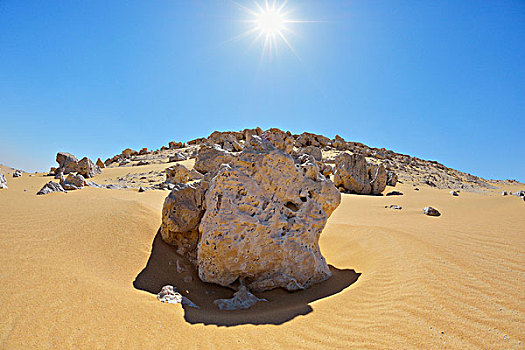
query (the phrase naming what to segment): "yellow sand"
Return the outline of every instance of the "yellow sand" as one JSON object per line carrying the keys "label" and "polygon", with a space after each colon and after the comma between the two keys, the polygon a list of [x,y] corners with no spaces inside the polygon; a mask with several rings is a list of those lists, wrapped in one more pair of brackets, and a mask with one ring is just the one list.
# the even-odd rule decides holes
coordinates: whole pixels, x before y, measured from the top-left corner
{"label": "yellow sand", "polygon": [[[214,299],[232,296],[229,290],[200,282],[193,272],[176,273],[176,255],[155,236],[160,224],[162,203],[168,191],[112,190],[89,188],[64,194],[34,195],[50,177],[24,175],[19,179],[7,175],[9,189],[0,191],[0,347],[6,349],[29,348],[138,348],[142,349],[243,348],[280,348],[463,349],[467,348],[500,349],[525,348],[525,202],[516,197],[502,197],[499,190],[488,193],[463,193],[453,198],[447,191],[423,188],[417,193],[411,186],[399,185],[396,189],[406,193],[400,197],[380,197],[343,195],[342,203],[332,216],[321,238],[321,250],[335,273],[331,279],[306,291],[291,294],[281,290],[257,294],[270,300],[246,311],[220,312],[211,304]],[[202,308],[198,310],[158,302],[155,295],[146,290],[173,283]],[[423,216],[421,209],[429,204],[444,214],[438,218]],[[122,169],[106,169],[95,181],[99,182],[117,175]],[[391,203],[403,206],[401,211],[383,208]],[[507,190],[516,191],[519,187],[506,186]]]}

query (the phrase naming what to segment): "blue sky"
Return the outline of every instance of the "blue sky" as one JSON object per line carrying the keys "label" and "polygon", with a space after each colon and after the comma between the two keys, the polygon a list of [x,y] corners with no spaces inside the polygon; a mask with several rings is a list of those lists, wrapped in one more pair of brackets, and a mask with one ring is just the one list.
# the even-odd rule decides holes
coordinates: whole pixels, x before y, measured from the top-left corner
{"label": "blue sky", "polygon": [[[297,133],[308,131],[332,137],[338,134],[349,140],[441,162],[448,166],[488,178],[514,178],[525,182],[525,140],[525,3],[521,1],[319,1],[289,0],[286,8],[292,10],[291,18],[315,22],[293,24],[288,37],[297,55],[280,42],[276,56],[261,58],[262,41],[253,42],[252,38],[231,40],[249,27],[242,20],[250,17],[236,3],[229,1],[42,1],[1,0],[0,5],[0,163],[34,171],[53,167],[56,151],[67,151],[82,156],[107,158],[127,148],[158,148],[172,140],[183,141],[208,135],[215,130],[239,130],[248,127],[276,127]],[[237,1],[252,8],[254,1]]]}

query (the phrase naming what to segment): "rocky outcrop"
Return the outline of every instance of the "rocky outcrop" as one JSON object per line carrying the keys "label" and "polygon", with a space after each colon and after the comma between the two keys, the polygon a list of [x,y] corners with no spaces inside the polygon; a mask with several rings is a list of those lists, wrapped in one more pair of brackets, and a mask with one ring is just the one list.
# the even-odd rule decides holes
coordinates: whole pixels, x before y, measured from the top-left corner
{"label": "rocky outcrop", "polygon": [[56,169],[55,174],[61,173],[66,174],[79,171],[78,170],[78,159],[73,155],[69,153],[63,152],[59,152],[56,157],[56,161],[59,165],[60,166]]}
{"label": "rocky outcrop", "polygon": [[334,180],[334,184],[342,190],[357,194],[370,194],[377,195],[382,193],[386,186],[387,178],[387,174],[383,165],[371,164],[367,163],[364,155],[343,153],[335,158]]}
{"label": "rocky outcrop", "polygon": [[51,181],[47,183],[37,192],[37,195],[43,195],[48,194],[52,192],[66,192],[62,186],[55,182]]}
{"label": "rocky outcrop", "polygon": [[299,151],[299,154],[306,154],[310,155],[317,161],[321,161],[322,159],[322,152],[320,148],[315,146],[306,146]]}
{"label": "rocky outcrop", "polygon": [[201,280],[227,286],[238,280],[243,281],[247,288],[253,290],[264,290],[281,287],[291,290],[304,289],[314,283],[320,282],[330,277],[331,273],[319,249],[318,240],[328,218],[341,201],[340,194],[331,181],[321,174],[316,164],[310,162],[296,163],[291,156],[277,149],[266,139],[253,135],[244,150],[239,154],[235,155],[209,147],[205,148],[206,162],[213,165],[206,168],[208,175],[199,183],[192,185],[177,184],[164,203],[161,233],[163,239],[176,247],[178,252],[188,257],[197,267]]}
{"label": "rocky outcrop", "polygon": [[100,169],[104,169],[105,167],[105,165],[100,158],[98,158],[96,164]]}
{"label": "rocky outcrop", "polygon": [[438,210],[434,208],[429,206],[424,208],[423,209],[424,214],[430,216],[436,216],[436,217],[441,215],[441,214]]}
{"label": "rocky outcrop", "polygon": [[9,188],[7,186],[7,181],[3,173],[1,171],[0,173],[0,189],[5,189]]}
{"label": "rocky outcrop", "polygon": [[66,190],[74,190],[81,189],[86,185],[86,181],[84,177],[83,176],[79,174],[75,175],[73,174],[69,174],[61,183],[62,187]]}
{"label": "rocky outcrop", "polygon": [[243,135],[239,132],[222,132],[214,131],[207,139],[207,143],[210,145],[218,145],[223,149],[227,151],[234,152],[242,151],[243,147],[239,141],[242,139]]}
{"label": "rocky outcrop", "polygon": [[125,158],[131,158],[133,156],[138,154],[138,152],[129,148],[128,148],[122,151],[122,157]]}
{"label": "rocky outcrop", "polygon": [[182,142],[178,142],[173,141],[169,142],[168,147],[170,149],[176,149],[183,148],[183,146],[184,146]]}
{"label": "rocky outcrop", "polygon": [[83,159],[78,162],[77,169],[78,174],[82,175],[85,178],[90,178],[102,173],[102,172],[101,168],[93,163],[89,158],[85,157]]}

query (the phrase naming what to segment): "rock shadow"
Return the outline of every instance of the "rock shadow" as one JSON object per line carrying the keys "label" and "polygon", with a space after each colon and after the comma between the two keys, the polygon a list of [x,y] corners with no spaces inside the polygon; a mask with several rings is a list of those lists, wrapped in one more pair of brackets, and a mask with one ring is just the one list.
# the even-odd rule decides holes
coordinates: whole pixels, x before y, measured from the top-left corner
{"label": "rock shadow", "polygon": [[306,290],[291,292],[279,288],[270,291],[255,293],[259,298],[265,298],[269,302],[260,302],[250,308],[245,310],[227,311],[219,310],[212,301],[218,299],[233,297],[234,290],[214,284],[202,282],[199,278],[196,270],[188,260],[176,253],[175,249],[163,241],[158,230],[153,242],[151,254],[145,268],[138,274],[133,283],[135,288],[149,292],[156,295],[164,285],[172,285],[201,308],[197,309],[184,305],[185,314],[184,318],[188,323],[224,326],[232,326],[246,324],[252,324],[256,325],[269,324],[280,325],[300,315],[305,315],[313,311],[309,303],[335,294],[340,292],[357,281],[361,274],[349,269],[338,269],[330,265],[329,267],[333,275],[326,281],[312,286]]}

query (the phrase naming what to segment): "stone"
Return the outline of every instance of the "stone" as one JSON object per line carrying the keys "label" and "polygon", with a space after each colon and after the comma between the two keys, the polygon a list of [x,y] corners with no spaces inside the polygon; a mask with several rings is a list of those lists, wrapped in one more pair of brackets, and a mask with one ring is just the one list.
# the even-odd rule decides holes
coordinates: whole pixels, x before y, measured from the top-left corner
{"label": "stone", "polygon": [[245,309],[249,308],[255,304],[260,301],[267,301],[267,299],[259,298],[252,294],[245,286],[241,286],[237,292],[235,292],[233,298],[229,299],[218,299],[213,302],[219,309],[224,310],[234,310]]}
{"label": "stone", "polygon": [[508,195],[507,191],[503,191],[502,194],[502,196],[507,196]]}
{"label": "stone", "polygon": [[101,185],[91,181],[86,181],[86,186],[97,188],[106,188],[106,186],[105,185]]}
{"label": "stone", "polygon": [[0,174],[0,189],[8,189],[7,182],[7,181],[3,173],[1,171]]}
{"label": "stone", "polygon": [[56,158],[56,162],[59,163],[59,167],[56,169],[55,174],[61,172],[64,174],[68,174],[72,172],[77,172],[78,170],[78,159],[73,155],[69,153],[63,152],[58,152]]}
{"label": "stone", "polygon": [[147,190],[143,187],[141,185],[138,190],[139,193],[144,192]]}
{"label": "stone", "polygon": [[89,158],[85,157],[83,159],[78,162],[77,169],[78,174],[82,175],[85,178],[90,178],[102,173],[102,172],[101,168],[93,163]]}
{"label": "stone", "polygon": [[161,291],[157,294],[157,299],[163,303],[178,304],[185,305],[196,308],[200,308],[186,297],[182,296],[177,290],[176,288],[170,285],[167,285],[162,287]]}
{"label": "stone", "polygon": [[389,206],[385,206],[385,208],[393,209],[397,210],[401,210],[402,208],[401,206],[397,205],[391,205]]}
{"label": "stone", "polygon": [[203,175],[196,171],[195,169],[189,170],[182,164],[176,164],[166,169],[166,182],[171,183],[187,183],[185,182],[201,179],[203,178]]}
{"label": "stone", "polygon": [[129,164],[131,161],[130,160],[126,158],[127,159],[122,159],[124,160],[120,161],[119,166],[123,166]]}
{"label": "stone", "polygon": [[48,194],[52,192],[66,192],[63,187],[59,184],[55,182],[51,181],[50,181],[44,185],[37,193],[37,195],[43,195]]}
{"label": "stone", "polygon": [[150,164],[148,161],[144,160],[141,160],[134,165],[138,166],[142,166]]}
{"label": "stone", "polygon": [[131,156],[139,154],[138,153],[138,152],[129,148],[126,149],[122,151],[122,156],[125,158],[131,158]]}
{"label": "stone", "polygon": [[321,161],[322,159],[322,152],[320,148],[315,146],[311,146],[311,145],[303,148],[298,152],[301,154],[306,154],[310,155],[317,161]]}
{"label": "stone", "polygon": [[238,141],[243,137],[242,133],[238,132],[223,132],[215,131],[207,138],[206,143],[209,145],[218,145],[223,149],[227,151],[234,152],[242,151],[243,147]]}
{"label": "stone", "polygon": [[183,147],[183,143],[181,142],[170,141],[168,145],[169,149],[176,149],[181,148]]}
{"label": "stone", "polygon": [[15,170],[12,176],[13,176],[13,178],[21,177],[23,175],[21,171],[19,170]]}
{"label": "stone", "polygon": [[74,190],[81,189],[86,185],[86,181],[84,177],[83,176],[79,174],[75,175],[73,174],[69,174],[61,184],[64,189],[67,190]]}
{"label": "stone", "polygon": [[450,190],[450,194],[453,196],[459,196],[459,193],[456,191],[452,190],[451,192]]}
{"label": "stone", "polygon": [[524,197],[525,195],[525,191],[523,190],[521,190],[516,192],[513,194],[519,197]]}
{"label": "stone", "polygon": [[139,151],[139,155],[144,155],[148,153],[148,149],[147,148],[143,148]]}
{"label": "stone", "polygon": [[392,187],[396,186],[396,185],[398,181],[398,177],[396,173],[392,171],[388,171],[387,174],[387,185]]}
{"label": "stone", "polygon": [[424,214],[430,216],[439,216],[441,215],[439,211],[436,209],[432,207],[424,207],[423,210]]}
{"label": "stone", "polygon": [[203,174],[210,173],[216,173],[220,165],[229,163],[234,157],[233,153],[226,151],[216,145],[210,146],[205,145],[200,148],[197,155],[195,162],[194,169]]}
{"label": "stone", "polygon": [[399,191],[394,191],[396,190],[392,191],[391,191],[386,194],[386,196],[399,196],[403,195],[403,193]]}
{"label": "stone", "polygon": [[100,169],[104,169],[106,167],[104,162],[101,162],[103,161],[99,158],[98,157],[96,164]]}
{"label": "stone", "polygon": [[[277,149],[287,154],[292,154],[294,145],[294,139],[290,132],[285,132],[279,129],[275,128],[271,128],[263,132],[259,135],[252,135],[245,141],[253,146],[253,142],[259,142],[256,140],[261,139],[268,142],[273,145]],[[254,136],[255,138],[256,141],[254,141]]]}
{"label": "stone", "polygon": [[182,161],[188,159],[181,153],[179,152],[175,154],[171,156],[170,155],[168,162],[175,162]]}
{"label": "stone", "polygon": [[334,184],[340,188],[351,193],[362,194],[370,194],[377,195],[382,193],[386,187],[387,175],[385,168],[382,164],[368,164],[363,155],[355,154],[342,153],[335,158],[334,180]]}

